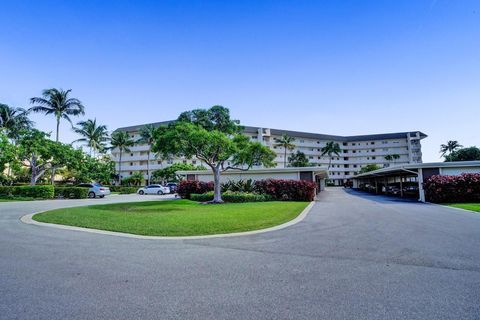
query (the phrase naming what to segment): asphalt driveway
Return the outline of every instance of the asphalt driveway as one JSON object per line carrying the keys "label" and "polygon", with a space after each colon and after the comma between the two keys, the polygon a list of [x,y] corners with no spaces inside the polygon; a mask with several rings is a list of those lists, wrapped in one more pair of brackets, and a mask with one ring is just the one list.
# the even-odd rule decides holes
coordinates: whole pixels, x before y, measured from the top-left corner
{"label": "asphalt driveway", "polygon": [[23,224],[18,219],[23,215],[45,209],[82,204],[136,200],[139,196],[118,196],[107,199],[10,203],[0,203],[0,319],[480,319],[480,215],[433,205],[398,201],[378,196],[372,196],[330,188],[323,194],[306,219],[294,226],[278,231],[250,236],[207,240],[141,240],[64,230]]}

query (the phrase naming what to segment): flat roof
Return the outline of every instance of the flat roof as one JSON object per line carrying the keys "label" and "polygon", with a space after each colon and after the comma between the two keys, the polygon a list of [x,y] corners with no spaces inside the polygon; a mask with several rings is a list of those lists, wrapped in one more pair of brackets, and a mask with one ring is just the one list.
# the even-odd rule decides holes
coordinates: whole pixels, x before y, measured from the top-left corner
{"label": "flat roof", "polygon": [[[311,171],[315,173],[327,173],[327,167],[287,167],[285,168],[254,168],[247,170],[229,170],[222,172],[222,175],[234,174],[245,173],[285,173],[298,172]],[[181,175],[194,174],[209,175],[214,173],[210,170],[180,170],[175,173]]]}
{"label": "flat roof", "polygon": [[[389,139],[406,138],[408,133],[414,135],[419,132],[421,140],[422,139],[428,136],[421,131],[413,131],[401,132],[377,134],[358,135],[348,136],[331,135],[327,134],[314,133],[277,129],[265,127],[243,126],[246,133],[257,133],[259,129],[270,129],[271,134],[278,135],[286,134],[291,136],[323,140],[330,140],[342,142],[357,141],[379,140],[384,139]],[[137,131],[146,124],[138,125],[118,128],[114,131]],[[173,120],[151,123],[150,124],[156,127],[165,126],[175,121]]]}
{"label": "flat roof", "polygon": [[397,165],[372,171],[357,175],[352,179],[363,178],[378,175],[382,175],[394,173],[398,171],[413,170],[417,170],[421,168],[437,168],[460,167],[480,167],[480,161],[457,161],[453,162],[439,162],[421,163],[413,164]]}

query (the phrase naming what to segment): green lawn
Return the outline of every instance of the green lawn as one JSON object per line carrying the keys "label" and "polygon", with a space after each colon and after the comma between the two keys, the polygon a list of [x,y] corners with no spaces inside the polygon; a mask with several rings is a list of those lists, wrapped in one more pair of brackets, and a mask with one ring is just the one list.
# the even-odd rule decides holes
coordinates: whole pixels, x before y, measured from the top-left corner
{"label": "green lawn", "polygon": [[50,211],[36,215],[32,218],[37,221],[90,228],[144,235],[161,236],[180,236],[205,235],[238,232],[261,229],[278,225],[293,219],[307,206],[309,202],[268,202],[234,203],[215,205],[200,204],[189,200],[172,200],[168,201],[156,201],[102,205],[61,209]]}
{"label": "green lawn", "polygon": [[480,203],[456,203],[454,204],[448,204],[449,206],[463,209],[473,211],[480,212]]}

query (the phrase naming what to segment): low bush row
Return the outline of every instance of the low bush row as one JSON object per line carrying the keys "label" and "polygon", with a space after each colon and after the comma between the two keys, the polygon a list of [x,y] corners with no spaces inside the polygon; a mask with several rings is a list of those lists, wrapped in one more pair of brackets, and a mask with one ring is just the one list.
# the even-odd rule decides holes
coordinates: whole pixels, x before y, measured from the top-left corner
{"label": "low bush row", "polygon": [[132,194],[137,192],[138,188],[138,187],[121,186],[111,185],[109,186],[108,186],[111,192],[118,192],[121,194]]}
{"label": "low bush row", "polygon": [[55,186],[54,192],[55,198],[74,199],[84,199],[88,197],[88,193],[89,189],[88,188],[76,187],[59,187]]}
{"label": "low bush row", "polygon": [[423,185],[427,201],[439,203],[454,202],[476,202],[480,201],[480,174],[463,174],[458,176],[436,175],[432,176],[425,180]]}
{"label": "low bush row", "polygon": [[[263,202],[272,200],[270,196],[261,194],[242,192],[235,192],[227,191],[222,194],[222,200],[226,202],[234,203],[257,202]],[[212,190],[208,192],[203,194],[190,194],[190,199],[194,201],[205,202],[213,200],[214,195]]]}
{"label": "low bush row", "polygon": [[274,200],[287,201],[313,201],[315,197],[316,184],[313,182],[302,180],[271,179],[264,180],[255,181],[255,185],[254,189],[256,193],[263,194],[271,196]]}
{"label": "low bush row", "polygon": [[39,199],[50,199],[54,198],[55,191],[54,190],[54,186],[50,185],[40,185],[36,186],[0,186],[0,196],[13,197],[25,197]]}
{"label": "low bush row", "polygon": [[[231,182],[222,184],[222,199],[227,192],[233,193],[243,191],[242,194],[245,194],[245,190],[248,190],[247,194],[254,194],[268,197],[268,200],[291,201],[313,201],[315,197],[316,184],[313,182],[298,180],[267,179],[265,180],[258,180],[253,182],[248,180],[239,182]],[[213,190],[213,182],[189,181],[180,181],[178,188],[178,194],[185,199],[190,199],[192,194],[201,195]],[[204,200],[205,201],[211,200],[212,199]],[[195,200],[198,201],[204,201],[202,200]]]}
{"label": "low bush row", "polygon": [[190,195],[193,194],[203,194],[209,191],[213,191],[214,186],[213,182],[206,182],[198,181],[182,180],[178,185],[177,192],[179,196],[185,199],[190,199]]}

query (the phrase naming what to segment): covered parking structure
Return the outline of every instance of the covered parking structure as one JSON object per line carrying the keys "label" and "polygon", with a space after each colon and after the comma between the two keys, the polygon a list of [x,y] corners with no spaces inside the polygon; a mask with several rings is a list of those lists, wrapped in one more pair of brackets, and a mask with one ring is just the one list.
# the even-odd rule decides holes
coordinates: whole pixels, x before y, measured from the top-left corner
{"label": "covered parking structure", "polygon": [[387,194],[396,195],[402,197],[417,197],[420,202],[425,202],[425,193],[423,187],[423,182],[428,178],[434,175],[459,175],[463,173],[480,173],[480,161],[462,161],[460,162],[442,162],[400,165],[384,168],[358,175],[353,180],[353,187],[358,189],[367,191],[378,194]]}

